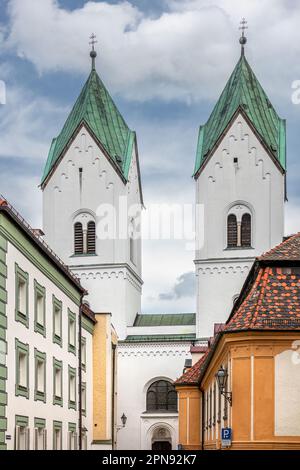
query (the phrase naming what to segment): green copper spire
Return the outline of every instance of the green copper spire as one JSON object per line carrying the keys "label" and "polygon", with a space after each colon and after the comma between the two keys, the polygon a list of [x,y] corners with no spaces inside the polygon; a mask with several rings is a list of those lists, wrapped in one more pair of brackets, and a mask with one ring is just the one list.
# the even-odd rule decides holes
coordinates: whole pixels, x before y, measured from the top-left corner
{"label": "green copper spire", "polygon": [[127,180],[132,153],[135,140],[135,133],[129,129],[126,123],[97,73],[95,67],[96,52],[94,49],[95,37],[93,34],[92,41],[93,49],[91,53],[92,63],[92,70],[61,132],[52,142],[41,183],[43,185],[68,146],[71,140],[75,137],[77,132],[81,125],[85,125],[97,142],[103,147],[113,164],[125,179]]}
{"label": "green copper spire", "polygon": [[210,117],[206,124],[200,127],[194,175],[196,175],[215,147],[218,143],[223,133],[237,112],[241,111],[253,126],[258,135],[265,146],[285,171],[286,167],[286,127],[285,120],[281,119],[276,112],[255,75],[245,57],[244,51],[244,47],[246,43],[244,33],[241,40],[242,51],[241,56],[218,101],[214,108]]}

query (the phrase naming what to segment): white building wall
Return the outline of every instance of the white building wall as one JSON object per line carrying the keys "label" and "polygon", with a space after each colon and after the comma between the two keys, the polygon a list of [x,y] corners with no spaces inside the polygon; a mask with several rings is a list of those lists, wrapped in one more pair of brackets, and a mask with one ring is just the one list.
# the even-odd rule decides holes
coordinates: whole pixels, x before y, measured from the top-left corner
{"label": "white building wall", "polygon": [[117,450],[152,450],[152,437],[158,427],[164,427],[172,436],[172,448],[177,450],[178,440],[178,413],[146,413],[146,391],[152,383],[160,379],[174,381],[182,375],[185,360],[190,357],[190,343],[156,343],[138,343],[134,344],[120,343],[118,347],[118,425],[120,425],[120,417],[124,412],[128,419],[125,428],[118,429],[117,440]]}
{"label": "white building wall", "polygon": [[[6,261],[8,266],[7,285],[7,314],[8,324],[7,328],[8,356],[9,363],[7,384],[8,400],[8,425],[7,434],[13,438],[7,441],[8,449],[13,449],[14,444],[15,420],[15,415],[27,416],[29,420],[30,436],[30,448],[34,449],[34,418],[42,418],[46,420],[47,438],[47,449],[53,449],[53,420],[62,422],[63,449],[68,449],[68,422],[76,424],[76,430],[78,436],[78,396],[77,392],[78,382],[78,320],[79,310],[78,306],[21,253],[9,242]],[[15,262],[21,269],[29,274],[29,328],[19,322],[15,321]],[[16,373],[16,362],[15,337],[21,342],[29,345],[29,399],[15,395]],[[46,338],[34,331],[34,278],[46,289]],[[41,352],[46,353],[46,403],[34,400],[35,374],[34,347]],[[53,357],[63,362],[63,406],[53,405]],[[62,314],[62,347],[53,343],[53,315],[52,294],[62,302],[63,309]],[[68,409],[68,365],[76,369],[76,398],[77,410]],[[76,316],[76,356],[68,351],[68,307]],[[92,387],[90,367],[88,365],[87,374],[87,392],[88,396]],[[91,339],[87,334],[88,355],[87,360],[91,361]],[[88,410],[88,423],[92,422],[91,412]]]}
{"label": "white building wall", "polygon": [[[130,260],[130,242],[127,236],[130,217],[141,210],[141,198],[136,154],[134,149],[129,175],[129,182],[125,184],[108,159],[94,141],[87,130],[83,127],[79,132],[51,177],[43,191],[43,213],[44,229],[47,241],[54,250],[80,277],[83,285],[89,292],[88,300],[92,309],[96,312],[110,312],[119,337],[124,339],[126,326],[132,324],[136,315],[141,310],[141,241],[137,240],[135,246],[136,254],[135,263]],[[85,218],[94,218],[97,228],[96,255],[84,256],[74,256],[74,241],[73,226],[76,219],[83,213]],[[114,210],[116,224],[115,228],[118,234],[121,220],[125,222],[123,235],[119,237],[114,235],[109,239],[100,239],[98,224],[110,207]],[[127,211],[135,205],[133,213]],[[80,167],[82,169],[81,178],[79,172]]]}
{"label": "white building wall", "polygon": [[93,440],[93,335],[84,328],[82,328],[82,336],[86,342],[86,365],[85,370],[86,371],[82,370],[82,381],[86,383],[86,415],[82,417],[82,427],[87,429],[86,434],[87,450],[91,449],[92,445],[91,444]]}
{"label": "white building wall", "polygon": [[[209,159],[196,181],[196,202],[204,207],[204,219],[197,222],[198,230],[196,257],[196,273],[198,277],[197,310],[197,337],[208,337],[213,335],[213,324],[225,322],[231,311],[234,296],[238,294],[254,259],[281,242],[284,232],[284,176],[259,141],[241,114],[234,121],[213,155]],[[252,249],[227,249],[227,218],[232,205],[245,205],[252,216]],[[234,163],[234,158],[238,158],[238,164]],[[199,235],[204,232],[204,239]]]}
{"label": "white building wall", "polygon": [[[295,346],[294,350],[288,350],[280,354],[275,357],[275,436],[300,436],[300,430],[300,359]],[[300,342],[298,341],[296,346],[299,348]]]}

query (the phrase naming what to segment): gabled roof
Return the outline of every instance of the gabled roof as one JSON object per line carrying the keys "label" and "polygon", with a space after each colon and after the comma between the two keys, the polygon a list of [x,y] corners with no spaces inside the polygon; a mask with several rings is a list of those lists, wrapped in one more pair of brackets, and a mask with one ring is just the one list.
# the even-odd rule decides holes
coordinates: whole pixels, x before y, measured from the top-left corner
{"label": "gabled roof", "polygon": [[100,143],[126,180],[127,180],[132,152],[135,139],[135,133],[129,129],[126,123],[97,73],[93,68],[88,79],[83,88],[61,132],[52,142],[42,179],[42,186],[74,136],[80,125],[84,124],[92,134]]}
{"label": "gabled roof", "polygon": [[196,325],[196,313],[184,313],[182,314],[147,314],[137,315],[135,319],[134,325],[135,327],[156,326],[181,326]]}
{"label": "gabled roof", "polygon": [[207,357],[208,353],[208,349],[205,354],[190,368],[187,369],[181,377],[176,380],[174,384],[177,385],[197,385],[199,384],[199,380],[202,369],[202,368]]}
{"label": "gabled roof", "polygon": [[241,110],[249,120],[257,132],[268,149],[284,170],[286,167],[286,126],[285,121],[279,117],[251,68],[244,55],[242,54],[217,103],[215,106],[209,119],[205,125],[200,127],[194,175],[196,175],[216,145],[237,111]]}

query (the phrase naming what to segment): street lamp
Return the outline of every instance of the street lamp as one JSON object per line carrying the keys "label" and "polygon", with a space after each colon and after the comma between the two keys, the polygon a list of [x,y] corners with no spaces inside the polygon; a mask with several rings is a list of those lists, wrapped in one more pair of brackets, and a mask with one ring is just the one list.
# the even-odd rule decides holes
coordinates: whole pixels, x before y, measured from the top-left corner
{"label": "street lamp", "polygon": [[227,401],[229,402],[230,406],[232,406],[232,392],[228,392],[226,391],[226,387],[228,379],[228,371],[221,366],[221,367],[216,374],[216,377],[220,394],[224,396]]}
{"label": "street lamp", "polygon": [[123,413],[121,417],[121,421],[124,428],[125,427],[127,420],[127,416]]}

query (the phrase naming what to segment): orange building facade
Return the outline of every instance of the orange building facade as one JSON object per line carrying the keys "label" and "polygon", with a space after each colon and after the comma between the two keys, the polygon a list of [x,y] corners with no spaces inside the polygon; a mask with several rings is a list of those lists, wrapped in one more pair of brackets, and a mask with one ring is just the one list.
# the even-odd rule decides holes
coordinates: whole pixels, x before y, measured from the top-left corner
{"label": "orange building facade", "polygon": [[[184,449],[198,449],[213,450],[225,448],[230,449],[300,449],[300,234],[292,237],[256,261],[228,320],[222,331],[216,335],[206,353],[192,368],[188,369],[176,383],[179,401],[179,442]],[[226,387],[221,395],[216,375],[222,366],[228,375]],[[222,428],[230,428],[232,432],[231,444],[227,447],[222,446],[221,432]]]}

